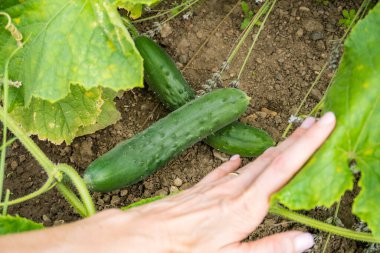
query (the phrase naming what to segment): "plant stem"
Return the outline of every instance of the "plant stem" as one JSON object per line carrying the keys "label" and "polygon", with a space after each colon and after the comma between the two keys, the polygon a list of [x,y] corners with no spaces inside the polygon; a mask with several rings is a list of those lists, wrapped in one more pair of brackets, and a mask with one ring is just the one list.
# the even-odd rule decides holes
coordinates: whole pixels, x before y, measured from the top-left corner
{"label": "plant stem", "polygon": [[[329,232],[325,243],[323,249],[322,253],[325,253],[327,249],[328,245],[330,241],[331,237],[332,234],[330,233]],[[334,214],[333,223],[335,218],[336,220],[338,217],[339,210],[341,202],[340,200],[337,204]],[[334,225],[336,225],[335,223]]]}
{"label": "plant stem", "polygon": [[[329,62],[326,62],[319,73],[309,89],[298,107],[296,113],[295,111],[295,116],[299,115],[300,112],[310,94],[316,85],[317,85],[321,78],[323,73],[324,73],[327,68],[329,64]],[[293,123],[289,123],[282,136],[283,139],[286,138],[293,125]]]}
{"label": "plant stem", "polygon": [[74,208],[82,217],[87,217],[88,215],[87,211],[85,207],[78,197],[70,190],[70,188],[63,183],[61,183],[57,185],[57,188],[60,192],[65,198]]}
{"label": "plant stem", "polygon": [[9,204],[9,203],[10,191],[8,188],[6,191],[4,202],[2,213],[2,214],[4,217],[7,213],[8,208]]}
{"label": "plant stem", "polygon": [[[14,137],[12,138],[6,142],[5,147],[6,148],[12,144],[15,140],[18,140],[16,139],[18,138]],[[0,148],[0,150],[1,152],[4,148],[2,145]]]}
{"label": "plant stem", "polygon": [[5,200],[3,203],[0,203],[0,206],[4,206],[7,204],[9,206],[21,203],[34,198],[38,196],[43,194],[48,191],[58,183],[56,182],[58,177],[62,177],[62,174],[58,171],[56,172],[60,174],[55,177],[49,177],[48,179],[42,187],[36,191],[25,196],[9,201],[6,203],[5,204]]}
{"label": "plant stem", "polygon": [[236,46],[230,54],[227,60],[227,64],[229,65],[235,57],[237,53],[250,33],[259,19],[260,19],[265,12],[265,10],[269,7],[270,1],[266,1],[259,10],[251,21],[248,27],[244,30],[242,35]]}
{"label": "plant stem", "polygon": [[258,39],[265,25],[265,24],[277,1],[278,0],[274,0],[271,5],[269,10],[268,10],[264,19],[260,26],[260,27],[251,46],[250,45],[249,51],[242,65],[238,75],[237,79],[240,80],[242,74],[250,57]]}
{"label": "plant stem", "polygon": [[[4,117],[4,119],[2,119],[3,125],[3,131],[2,150],[0,158],[0,203],[2,199],[3,190],[3,186],[4,176],[5,166],[7,139],[7,126],[8,122],[7,117]],[[8,90],[9,80],[8,76],[9,66],[10,61],[15,54],[20,50],[20,47],[17,47],[9,56],[6,61],[5,64],[4,68],[3,85],[4,89],[3,94],[3,102],[4,108],[0,108],[0,109],[4,115],[7,115],[8,105]]]}
{"label": "plant stem", "polygon": [[57,168],[61,171],[71,179],[71,181],[76,188],[86,209],[87,213],[87,216],[91,216],[95,214],[96,212],[95,207],[87,187],[83,180],[77,172],[70,166],[66,164],[59,164]]}
{"label": "plant stem", "polygon": [[134,39],[139,36],[139,33],[136,27],[134,26],[129,18],[122,17],[122,19],[124,22],[133,39]]}
{"label": "plant stem", "polygon": [[343,228],[331,225],[297,213],[288,210],[278,205],[272,205],[269,212],[289,219],[306,225],[313,228],[330,233],[344,237],[354,240],[365,242],[374,243],[380,243],[380,238],[377,238],[370,234],[361,232],[358,232]]}

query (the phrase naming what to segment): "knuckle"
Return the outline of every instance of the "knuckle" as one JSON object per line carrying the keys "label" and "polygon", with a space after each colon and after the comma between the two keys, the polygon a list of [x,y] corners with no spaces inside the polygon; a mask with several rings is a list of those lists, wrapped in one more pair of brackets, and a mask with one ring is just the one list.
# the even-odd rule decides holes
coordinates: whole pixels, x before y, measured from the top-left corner
{"label": "knuckle", "polygon": [[281,154],[282,155],[279,155],[275,158],[273,160],[270,167],[271,167],[271,170],[273,170],[277,172],[283,171],[283,168],[286,167],[287,161],[288,159]]}
{"label": "knuckle", "polygon": [[279,156],[281,152],[280,151],[277,147],[272,147],[268,149],[259,157],[262,159],[273,159],[278,156]]}

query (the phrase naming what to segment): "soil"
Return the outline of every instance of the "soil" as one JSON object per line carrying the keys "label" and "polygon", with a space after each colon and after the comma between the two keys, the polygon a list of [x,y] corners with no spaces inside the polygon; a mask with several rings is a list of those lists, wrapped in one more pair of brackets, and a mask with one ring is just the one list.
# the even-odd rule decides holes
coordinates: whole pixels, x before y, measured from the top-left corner
{"label": "soil", "polygon": [[[245,91],[252,99],[248,110],[241,120],[249,124],[265,129],[279,142],[288,123],[288,119],[295,111],[324,64],[329,60],[329,53],[335,41],[344,33],[344,29],[337,25],[343,8],[357,7],[353,1],[332,1],[326,6],[315,1],[280,0],[273,11],[242,76],[239,88]],[[214,34],[212,32],[237,2],[232,0],[211,0],[202,2],[193,8],[191,18],[185,19],[180,16],[164,25],[155,38],[175,60],[182,70],[211,33],[212,38],[183,72],[186,78],[195,90],[200,91],[203,85],[219,68],[225,60],[241,31],[240,26],[242,19],[241,9],[237,7]],[[69,163],[82,173],[92,160],[109,150],[119,142],[141,131],[168,113],[148,88],[126,92],[117,99],[117,105],[122,114],[122,119],[116,124],[89,136],[77,138],[72,145],[64,145],[56,146],[45,141],[36,141],[43,151],[55,162]],[[215,151],[204,143],[198,143],[170,162],[163,168],[145,180],[128,188],[105,194],[94,193],[93,198],[98,210],[113,207],[125,206],[140,199],[185,189],[195,184],[208,173],[221,164],[226,155]],[[8,153],[5,187],[10,189],[12,193],[11,198],[17,198],[35,190],[45,182],[46,176],[37,163],[19,142],[14,142]],[[53,190],[41,196],[22,204],[10,207],[9,212],[41,222],[48,226],[56,225],[77,220],[79,217],[57,191]],[[262,224],[248,239],[255,239],[279,232],[294,229],[309,231],[316,236],[317,245],[309,252],[321,252],[327,236],[326,234],[303,226],[276,216],[268,215]],[[327,252],[363,252],[370,245],[333,236],[329,243]],[[328,70],[311,93],[303,109],[305,113],[311,110],[320,100],[332,76],[332,71]],[[224,86],[235,80],[252,41],[250,37],[228,70],[222,77]],[[351,228],[359,222],[351,214],[350,207],[353,197],[348,193],[342,202],[339,217],[345,227]],[[320,220],[325,220],[333,216],[334,208],[329,210],[319,209],[309,212],[309,215]],[[141,29],[147,30],[153,27],[153,23],[145,23]],[[255,11],[259,7],[254,5]]]}

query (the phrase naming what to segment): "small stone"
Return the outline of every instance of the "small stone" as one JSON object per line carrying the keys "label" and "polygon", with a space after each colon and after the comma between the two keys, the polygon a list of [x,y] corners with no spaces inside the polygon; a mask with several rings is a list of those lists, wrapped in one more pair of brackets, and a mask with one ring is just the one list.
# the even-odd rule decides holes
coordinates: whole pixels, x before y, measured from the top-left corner
{"label": "small stone", "polygon": [[26,160],[26,156],[24,155],[20,155],[19,158],[20,163],[24,162]]}
{"label": "small stone", "polygon": [[273,117],[275,117],[279,114],[276,112],[266,108],[262,108],[261,111],[264,112]]}
{"label": "small stone", "polygon": [[229,160],[229,156],[214,149],[213,152],[214,157],[222,161],[223,162],[225,162]]}
{"label": "small stone", "polygon": [[97,202],[98,205],[103,206],[105,203],[103,199],[98,199]]}
{"label": "small stone", "polygon": [[302,6],[298,8],[300,9],[299,10],[302,12],[310,12],[310,9],[308,7]]}
{"label": "small stone", "polygon": [[111,201],[111,205],[115,206],[119,204],[120,204],[121,200],[119,196],[113,196]]}
{"label": "small stone", "polygon": [[178,52],[181,54],[185,54],[188,50],[189,46],[190,48],[190,43],[187,38],[183,38],[179,43],[177,47]]}
{"label": "small stone", "polygon": [[44,214],[42,217],[42,220],[45,222],[51,222],[51,220],[48,216]]}
{"label": "small stone", "polygon": [[298,37],[302,37],[304,33],[304,30],[301,28],[297,30],[296,35]]}
{"label": "small stone", "polygon": [[191,184],[187,182],[183,184],[180,189],[183,190],[189,189],[191,186]]}
{"label": "small stone", "polygon": [[256,112],[257,115],[262,118],[265,118],[269,115],[265,112],[259,111],[261,112]]}
{"label": "small stone", "polygon": [[127,196],[128,195],[128,191],[126,188],[125,190],[121,190],[120,195],[122,197]]}
{"label": "small stone", "polygon": [[159,189],[161,190],[156,191],[154,195],[157,196],[164,196],[168,195],[168,189],[166,188],[162,188],[164,189]]}
{"label": "small stone", "polygon": [[188,60],[188,56],[185,54],[181,55],[179,58],[179,62],[183,64],[186,64]]}
{"label": "small stone", "polygon": [[183,183],[182,179],[181,179],[177,177],[174,181],[174,185],[178,187],[182,186]]}
{"label": "small stone", "polygon": [[323,96],[322,94],[318,89],[314,88],[313,90],[312,88],[311,94],[315,99],[320,100],[324,97]]}
{"label": "small stone", "polygon": [[62,225],[66,222],[63,220],[56,220],[55,222],[54,220],[53,226],[57,226]]}
{"label": "small stone", "polygon": [[199,30],[196,34],[196,35],[198,39],[202,39],[204,36],[203,32]]}
{"label": "small stone", "polygon": [[324,33],[319,31],[314,31],[316,32],[312,32],[310,35],[310,39],[312,39],[314,41],[320,40],[324,38]]}
{"label": "small stone", "polygon": [[321,23],[317,21],[312,19],[307,19],[309,20],[304,21],[303,26],[307,32],[313,32],[317,31],[322,32],[324,28],[322,24]]}
{"label": "small stone", "polygon": [[11,169],[15,170],[18,166],[18,165],[17,161],[14,160],[10,162],[12,163],[9,165],[11,165]]}
{"label": "small stone", "polygon": [[152,190],[154,189],[154,183],[153,182],[149,180],[150,181],[145,181],[143,184],[145,188],[145,189]]}
{"label": "small stone", "polygon": [[170,186],[170,194],[176,193],[180,191],[179,190],[178,187],[174,186]]}
{"label": "small stone", "polygon": [[275,78],[277,79],[275,80],[282,81],[283,79],[283,78],[281,74],[280,73],[276,73]]}
{"label": "small stone", "polygon": [[104,202],[107,203],[110,201],[110,195],[106,194],[108,195],[104,195],[103,198]]}
{"label": "small stone", "polygon": [[264,63],[263,62],[261,58],[256,58],[256,62],[260,64]]}
{"label": "small stone", "polygon": [[258,117],[256,114],[252,114],[248,116],[241,119],[241,122],[246,123],[254,123],[255,121]]}
{"label": "small stone", "polygon": [[[326,48],[325,44],[322,40],[318,40],[316,45],[318,50],[322,51],[326,50]],[[322,54],[321,57],[323,58],[327,58],[325,57],[327,56]]]}
{"label": "small stone", "polygon": [[173,33],[173,30],[169,23],[166,23],[162,26],[161,31],[160,33],[162,38],[166,38],[167,37]]}

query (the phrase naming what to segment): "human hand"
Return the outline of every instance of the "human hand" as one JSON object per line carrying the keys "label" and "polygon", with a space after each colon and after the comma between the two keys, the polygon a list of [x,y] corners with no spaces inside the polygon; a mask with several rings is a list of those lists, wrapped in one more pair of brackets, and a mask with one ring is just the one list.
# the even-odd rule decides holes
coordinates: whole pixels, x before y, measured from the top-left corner
{"label": "human hand", "polygon": [[8,252],[23,252],[21,246],[28,252],[110,252],[114,253],[129,252],[186,252],[271,253],[285,252],[294,253],[303,252],[314,245],[311,234],[294,231],[282,233],[251,242],[240,242],[245,238],[261,223],[269,209],[270,196],[286,184],[325,140],[334,128],[335,118],[332,113],[327,113],[322,119],[317,122],[312,118],[307,119],[288,139],[276,147],[269,149],[253,162],[239,169],[241,161],[238,156],[233,156],[230,161],[223,164],[208,175],[195,186],[174,196],[123,212],[118,210],[111,210],[100,213],[91,218],[75,223],[45,230],[12,236],[0,237],[0,246]]}

